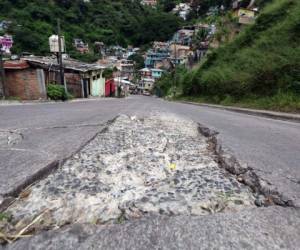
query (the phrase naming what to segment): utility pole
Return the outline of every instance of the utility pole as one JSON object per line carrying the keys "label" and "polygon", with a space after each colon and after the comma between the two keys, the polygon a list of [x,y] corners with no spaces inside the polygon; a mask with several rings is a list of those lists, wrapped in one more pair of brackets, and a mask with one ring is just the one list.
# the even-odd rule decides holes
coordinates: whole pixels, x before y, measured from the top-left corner
{"label": "utility pole", "polygon": [[59,50],[58,55],[58,60],[60,75],[60,84],[63,85],[64,85],[64,71],[63,67],[62,50],[61,36],[60,19],[57,19],[57,25],[58,41]]}
{"label": "utility pole", "polygon": [[176,73],[177,61],[177,43],[175,40],[174,48],[175,52],[174,57],[175,57],[174,70],[173,85],[173,97],[175,97],[176,93],[176,83],[177,77]]}
{"label": "utility pole", "polygon": [[5,98],[5,73],[3,59],[3,55],[2,44],[0,44],[0,79],[1,77],[0,86],[0,98]]}

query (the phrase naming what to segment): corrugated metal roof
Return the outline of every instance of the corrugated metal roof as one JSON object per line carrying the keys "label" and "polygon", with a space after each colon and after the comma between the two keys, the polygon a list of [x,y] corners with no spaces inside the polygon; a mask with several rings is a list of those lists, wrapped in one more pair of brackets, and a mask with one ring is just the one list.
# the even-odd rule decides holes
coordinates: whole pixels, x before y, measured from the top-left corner
{"label": "corrugated metal roof", "polygon": [[29,64],[25,61],[23,60],[8,60],[10,61],[5,61],[4,64],[4,68],[7,69],[24,69],[29,68]]}
{"label": "corrugated metal roof", "polygon": [[[105,66],[97,64],[91,64],[72,59],[63,59],[63,68],[68,69],[84,73],[91,71],[98,70],[102,70],[106,68]],[[57,67],[59,66],[56,58],[50,57],[49,57],[30,56],[28,57],[21,58],[29,63],[33,63],[42,65],[50,67]]]}

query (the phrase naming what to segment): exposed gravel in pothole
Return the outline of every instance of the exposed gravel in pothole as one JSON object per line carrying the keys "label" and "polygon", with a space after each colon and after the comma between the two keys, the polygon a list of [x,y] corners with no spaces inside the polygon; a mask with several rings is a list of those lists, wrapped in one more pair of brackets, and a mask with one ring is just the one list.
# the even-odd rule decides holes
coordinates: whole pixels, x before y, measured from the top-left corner
{"label": "exposed gravel in pothole", "polygon": [[41,221],[42,227],[53,227],[76,222],[85,223],[96,223],[119,222],[125,219],[136,218],[148,213],[174,215],[201,215],[223,211],[237,211],[254,205],[254,195],[248,187],[237,181],[235,176],[230,174],[218,166],[206,138],[198,133],[198,124],[167,114],[149,116],[140,120],[134,117],[122,116],[118,117],[110,126],[65,163],[60,169],[35,185],[6,211],[12,214],[14,223],[18,222],[22,225],[28,223],[43,212],[47,211]]}

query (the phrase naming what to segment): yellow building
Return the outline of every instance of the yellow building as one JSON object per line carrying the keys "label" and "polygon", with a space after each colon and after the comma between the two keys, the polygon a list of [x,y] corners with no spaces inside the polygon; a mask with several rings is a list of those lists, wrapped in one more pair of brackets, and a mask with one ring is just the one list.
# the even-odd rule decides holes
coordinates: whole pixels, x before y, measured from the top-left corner
{"label": "yellow building", "polygon": [[240,8],[235,11],[235,16],[239,18],[239,23],[244,24],[250,24],[254,23],[255,19],[255,12],[252,10],[247,9],[243,8]]}

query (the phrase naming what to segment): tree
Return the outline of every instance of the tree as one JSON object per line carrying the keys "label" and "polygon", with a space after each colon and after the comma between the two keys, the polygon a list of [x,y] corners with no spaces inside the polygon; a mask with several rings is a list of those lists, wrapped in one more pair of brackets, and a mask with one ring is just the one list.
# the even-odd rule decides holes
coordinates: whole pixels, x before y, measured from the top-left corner
{"label": "tree", "polygon": [[134,54],[130,56],[129,55],[128,59],[134,61],[135,63],[135,70],[139,70],[143,68],[144,68],[144,58],[139,54]]}
{"label": "tree", "polygon": [[169,12],[176,7],[176,5],[178,1],[174,0],[160,0],[160,2],[159,2],[163,9],[163,11],[168,12]]}
{"label": "tree", "polygon": [[[166,13],[159,9],[153,9],[142,6],[138,0],[92,0],[88,2],[81,0],[53,0],[49,1],[29,0],[0,0],[1,20],[8,20],[13,22],[13,27],[9,32],[15,38],[14,51],[20,52],[25,51],[37,54],[43,55],[48,53],[48,37],[56,31],[56,21],[57,17],[61,17],[62,30],[66,39],[68,51],[72,50],[72,42],[74,38],[80,38],[89,44],[93,44],[97,41],[101,41],[108,45],[114,45],[118,44],[124,46],[130,44],[136,46],[142,46],[155,40],[167,40],[179,28],[180,24],[179,18],[170,13]],[[72,53],[79,58],[83,58],[80,54]],[[89,60],[92,59],[90,55],[83,57]],[[23,26],[19,29],[15,28],[19,25]]]}

